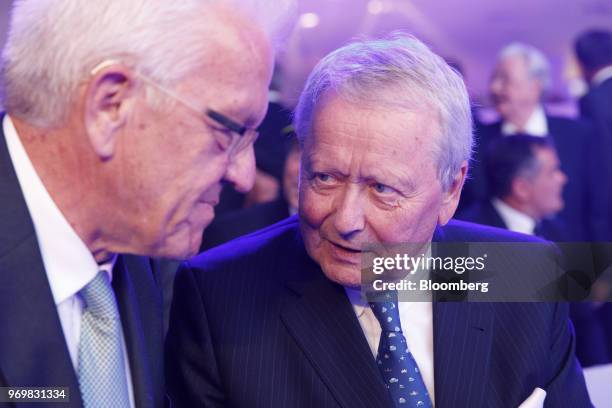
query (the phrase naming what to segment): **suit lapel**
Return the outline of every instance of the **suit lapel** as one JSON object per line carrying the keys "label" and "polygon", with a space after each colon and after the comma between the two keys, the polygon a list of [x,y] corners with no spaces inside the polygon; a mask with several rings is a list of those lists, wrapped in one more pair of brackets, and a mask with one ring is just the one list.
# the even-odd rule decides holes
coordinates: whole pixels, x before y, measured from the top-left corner
{"label": "suit lapel", "polygon": [[[453,406],[459,406],[480,407],[485,405],[485,393],[488,382],[488,373],[494,325],[494,312],[491,304],[482,302],[444,302],[438,301],[433,303],[434,372],[435,396],[436,406],[442,407]],[[437,228],[434,237],[434,242],[447,242],[442,228]]]}
{"label": "suit lapel", "polygon": [[309,259],[304,258],[295,263],[305,270],[301,274],[313,279],[290,281],[287,286],[299,296],[294,296],[281,314],[282,320],[296,342],[337,401],[341,407],[378,407],[393,406],[355,313],[342,287],[329,281],[322,273],[319,267]]}
{"label": "suit lapel", "polygon": [[434,372],[436,405],[441,407],[454,406],[484,407],[484,398],[486,389],[494,321],[492,306],[486,303],[448,302],[450,303],[436,302],[433,305],[434,348]]}
{"label": "suit lapel", "polygon": [[507,226],[500,215],[497,211],[489,199],[483,206],[483,210],[485,213],[485,217],[491,221],[490,225],[496,227],[500,228],[507,229]]}
{"label": "suit lapel", "polygon": [[35,236],[23,242],[0,260],[0,371],[8,385],[19,386],[54,386],[69,387],[70,407],[81,407],[81,402],[77,378],[69,354],[59,318],[40,256],[35,250],[37,246]]}
{"label": "suit lapel", "polygon": [[0,222],[0,378],[9,385],[18,386],[54,386],[69,387],[70,402],[65,406],[70,407],[78,407],[82,406],[76,375],[74,371],[55,304],[47,278],[32,222],[8,153],[4,137],[0,129]]}
{"label": "suit lapel", "polygon": [[159,405],[163,397],[163,381],[161,377],[162,369],[162,348],[163,340],[161,307],[160,298],[156,292],[152,274],[145,258],[126,256],[121,256],[118,260],[113,273],[113,287],[117,298],[128,355],[135,401],[136,405],[150,407]]}

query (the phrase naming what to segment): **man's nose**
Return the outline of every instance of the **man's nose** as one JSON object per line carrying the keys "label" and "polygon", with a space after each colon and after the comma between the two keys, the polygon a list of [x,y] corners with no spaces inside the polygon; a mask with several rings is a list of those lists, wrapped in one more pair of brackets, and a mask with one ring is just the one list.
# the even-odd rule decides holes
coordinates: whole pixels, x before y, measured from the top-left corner
{"label": "man's nose", "polygon": [[562,171],[560,169],[559,174],[561,181],[561,185],[565,185],[567,183],[568,179],[567,175]]}
{"label": "man's nose", "polygon": [[250,145],[242,151],[230,157],[228,166],[225,174],[224,181],[233,185],[234,189],[240,192],[245,193],[249,191],[253,188],[255,176],[255,160],[254,149],[252,145]]}
{"label": "man's nose", "polygon": [[334,217],[334,227],[341,237],[348,240],[355,235],[360,232],[365,228],[365,211],[366,199],[363,195],[358,185],[348,183],[336,202],[336,211]]}
{"label": "man's nose", "polygon": [[503,82],[500,77],[494,76],[491,80],[489,86],[489,92],[493,95],[500,93],[503,86]]}

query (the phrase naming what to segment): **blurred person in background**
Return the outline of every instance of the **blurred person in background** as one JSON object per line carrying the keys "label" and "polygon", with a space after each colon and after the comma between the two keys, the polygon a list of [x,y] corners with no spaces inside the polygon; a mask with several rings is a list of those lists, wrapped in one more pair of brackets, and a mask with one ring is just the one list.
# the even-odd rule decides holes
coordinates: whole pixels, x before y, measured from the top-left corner
{"label": "blurred person in background", "polygon": [[[477,223],[506,229],[530,235],[536,235],[550,241],[559,242],[571,241],[564,223],[556,217],[563,207],[562,191],[567,179],[560,167],[558,157],[550,139],[531,136],[517,135],[510,138],[502,138],[492,142],[489,146],[486,156],[486,176],[491,198],[476,204],[459,214],[456,218]],[[576,339],[576,354],[583,367],[612,362],[612,338],[606,332],[606,307],[589,301],[570,303],[570,315],[574,324]],[[591,256],[587,251],[582,253],[577,266],[586,267],[586,257]],[[578,245],[573,249],[582,251],[585,247]]]}
{"label": "blurred person in background", "polygon": [[0,142],[0,376],[1,387],[67,387],[67,407],[164,407],[162,295],[160,271],[152,270],[149,257],[184,258],[199,249],[203,229],[212,221],[222,183],[230,183],[243,192],[252,187],[254,172],[253,144],[258,126],[265,114],[275,49],[289,27],[294,3],[245,1],[78,0],[26,0],[13,2],[8,40],[2,58],[3,115]]}
{"label": "blurred person in background", "polygon": [[558,154],[561,164],[561,168],[568,178],[563,197],[565,204],[560,216],[566,223],[570,238],[577,241],[588,239],[592,225],[591,214],[592,189],[590,184],[592,179],[587,163],[587,146],[592,136],[592,129],[587,123],[571,119],[551,116],[546,113],[542,104],[543,95],[550,85],[549,65],[544,55],[537,49],[527,44],[513,43],[504,48],[500,53],[490,83],[490,91],[493,104],[500,117],[500,121],[476,127],[476,146],[471,174],[466,185],[466,195],[473,203],[488,198],[485,156],[489,143],[497,139],[518,134],[550,138]]}
{"label": "blurred person in background", "polygon": [[597,133],[590,152],[592,162],[595,166],[592,171],[597,175],[598,185],[596,203],[600,204],[596,216],[597,220],[596,231],[593,238],[597,240],[612,241],[612,163],[610,159],[612,155],[612,30],[588,30],[577,37],[574,44],[574,49],[583,77],[588,84],[590,90],[580,99],[580,112],[583,117],[593,121]]}
{"label": "blurred person in background", "polygon": [[560,164],[553,144],[550,139],[516,134],[513,138],[504,138],[494,141],[489,145],[485,160],[487,183],[491,198],[475,204],[457,216],[457,218],[481,224],[494,226],[530,235],[536,235],[548,240],[565,241],[568,235],[563,223],[554,218],[562,209],[564,205],[562,194],[567,178],[560,168]]}
{"label": "blurred person in background", "polygon": [[[595,257],[595,262],[604,273],[594,287],[600,300],[609,300],[612,293],[612,206],[612,138],[612,32],[608,29],[591,29],[579,34],[574,43],[574,51],[583,76],[589,87],[588,92],[580,99],[580,112],[583,117],[592,121],[595,127],[595,137],[589,150],[591,170],[595,176],[596,184],[594,203],[594,223],[593,246]],[[612,303],[599,303],[596,312],[606,331],[609,363],[612,359]]]}

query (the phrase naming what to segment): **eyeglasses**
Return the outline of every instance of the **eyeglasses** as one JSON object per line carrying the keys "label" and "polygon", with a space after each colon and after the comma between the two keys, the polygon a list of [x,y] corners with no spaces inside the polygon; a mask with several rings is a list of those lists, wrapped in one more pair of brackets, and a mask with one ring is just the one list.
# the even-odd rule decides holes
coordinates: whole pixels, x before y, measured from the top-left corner
{"label": "eyeglasses", "polygon": [[[235,121],[215,110],[207,108],[203,112],[189,101],[185,99],[173,91],[161,85],[145,75],[135,71],[135,75],[139,77],[144,82],[179,102],[198,115],[203,115],[224,129],[219,129],[213,126],[209,125],[214,131],[215,138],[223,151],[228,151],[230,155],[234,155],[242,151],[248,146],[255,143],[259,135],[256,129],[250,128]],[[103,68],[121,62],[116,60],[105,60],[90,71],[92,75],[96,73]]]}

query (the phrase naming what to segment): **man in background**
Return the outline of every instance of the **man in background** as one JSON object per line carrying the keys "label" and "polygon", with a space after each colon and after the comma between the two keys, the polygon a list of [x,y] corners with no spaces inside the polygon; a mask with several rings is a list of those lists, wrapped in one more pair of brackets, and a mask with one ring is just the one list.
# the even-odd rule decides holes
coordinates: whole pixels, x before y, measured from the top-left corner
{"label": "man in background", "polygon": [[562,194],[567,178],[560,168],[560,164],[554,146],[548,138],[520,135],[509,138],[502,138],[491,143],[485,159],[486,179],[491,198],[476,204],[459,214],[457,218],[481,224],[494,226],[530,235],[536,235],[551,241],[567,241],[567,232],[562,223],[554,218],[562,209],[564,205]]}
{"label": "man in background", "polygon": [[544,55],[533,46],[513,42],[500,52],[490,83],[490,91],[493,104],[500,116],[500,120],[491,124],[478,126],[476,130],[476,145],[471,176],[466,185],[466,200],[472,200],[470,204],[489,197],[484,170],[484,157],[489,143],[503,137],[510,137],[517,134],[551,138],[557,151],[561,164],[561,168],[568,178],[563,197],[565,205],[560,217],[566,222],[570,239],[577,241],[588,239],[592,228],[590,174],[587,165],[587,146],[592,135],[590,127],[584,122],[548,115],[542,105],[543,96],[550,86],[549,65]]}
{"label": "man in background", "polygon": [[199,248],[203,230],[212,220],[222,183],[231,183],[242,192],[251,188],[254,172],[253,145],[257,127],[265,114],[275,46],[285,30],[290,2],[276,2],[269,8],[265,2],[125,0],[14,1],[9,35],[2,59],[2,81],[5,110],[0,141],[0,383],[3,387],[66,387],[69,407],[160,407],[164,404],[162,304],[159,274],[152,272],[146,256],[181,258],[194,254]]}
{"label": "man in background", "polygon": [[[594,215],[593,251],[595,255],[595,262],[605,273],[598,283],[597,287],[602,299],[609,300],[612,292],[612,252],[610,245],[612,238],[612,163],[610,159],[612,155],[612,32],[607,29],[592,29],[580,34],[575,40],[574,49],[582,74],[589,87],[588,93],[580,99],[580,109],[582,117],[592,121],[595,127],[595,136],[589,148],[591,171],[595,176],[593,182],[595,186]],[[606,334],[608,350],[608,359],[602,362],[612,362],[612,303],[599,303],[597,313]]]}
{"label": "man in background", "polygon": [[590,150],[591,162],[594,166],[593,171],[597,176],[598,187],[595,201],[597,205],[596,217],[598,221],[593,239],[604,241],[612,241],[612,165],[610,159],[612,155],[612,33],[608,30],[590,30],[579,35],[574,44],[575,53],[584,78],[589,87],[587,94],[580,99],[580,110],[583,117],[592,121],[596,127],[595,139]]}
{"label": "man in background", "polygon": [[[474,205],[459,214],[456,218],[481,224],[507,229],[529,235],[536,235],[550,241],[559,242],[571,241],[564,223],[556,217],[563,207],[562,191],[567,179],[561,169],[554,147],[549,139],[530,136],[518,135],[513,137],[498,139],[490,144],[486,156],[486,174],[488,187],[492,197]],[[588,366],[610,362],[610,342],[606,333],[606,319],[605,314],[608,307],[597,303],[584,301],[570,304],[570,311],[576,334],[576,354],[582,365]],[[583,246],[574,244],[573,250],[582,251],[578,260],[579,266],[585,267],[590,254]],[[595,285],[602,285],[601,281]]]}

